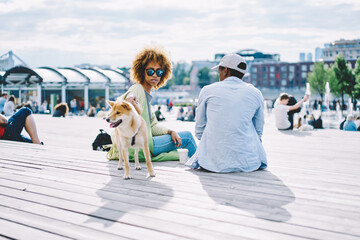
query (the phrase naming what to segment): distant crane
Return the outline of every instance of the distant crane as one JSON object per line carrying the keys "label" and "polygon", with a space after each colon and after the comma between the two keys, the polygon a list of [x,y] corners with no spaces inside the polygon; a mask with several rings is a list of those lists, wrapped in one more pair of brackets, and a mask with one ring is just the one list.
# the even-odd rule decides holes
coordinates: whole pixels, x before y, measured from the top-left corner
{"label": "distant crane", "polygon": [[[11,68],[17,65],[28,66],[24,61],[11,51],[9,51],[9,52],[1,56],[0,57],[0,71],[6,71]],[[15,62],[16,59],[19,63],[20,64],[15,64],[16,60]]]}

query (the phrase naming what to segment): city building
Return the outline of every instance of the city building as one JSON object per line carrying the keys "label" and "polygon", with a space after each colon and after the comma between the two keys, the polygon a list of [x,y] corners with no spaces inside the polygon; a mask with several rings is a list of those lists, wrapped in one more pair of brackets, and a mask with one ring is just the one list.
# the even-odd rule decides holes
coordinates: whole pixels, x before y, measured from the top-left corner
{"label": "city building", "polygon": [[333,61],[335,60],[337,56],[341,54],[347,60],[355,60],[359,58],[360,58],[360,39],[350,40],[341,39],[336,41],[335,41],[324,45],[323,53],[324,57],[324,61]]}
{"label": "city building", "polygon": [[323,49],[319,47],[318,46],[315,50],[315,62],[322,61],[324,57],[323,54]]}
{"label": "city building", "polygon": [[[294,63],[282,62],[277,63],[253,63],[249,71],[250,73],[250,80],[249,82],[260,89],[264,89],[265,88],[270,89],[305,88],[305,86],[309,72],[312,72],[314,68],[314,62],[302,62]],[[348,60],[348,67],[355,70],[356,60]],[[325,61],[324,63],[329,67],[335,61]]]}
{"label": "city building", "polygon": [[305,53],[304,52],[300,52],[299,55],[299,61],[301,62],[305,62]]}
{"label": "city building", "polygon": [[[248,65],[248,69],[250,69],[252,64],[257,63],[276,63],[280,61],[280,54],[265,54],[261,52],[254,49],[246,49],[235,52],[245,58]],[[216,53],[214,58],[216,59],[213,61],[193,61],[191,70],[190,75],[190,84],[193,90],[198,89],[198,80],[199,82],[198,74],[201,69],[205,67],[210,69],[219,63],[222,57],[226,55],[225,53]],[[249,83],[249,75],[250,74],[246,73],[243,80]],[[217,75],[217,72],[212,70],[210,73],[211,76]]]}
{"label": "city building", "polygon": [[307,60],[306,58],[307,62],[312,62],[313,61],[312,57],[313,59],[312,55],[313,54],[309,52],[307,55]]}

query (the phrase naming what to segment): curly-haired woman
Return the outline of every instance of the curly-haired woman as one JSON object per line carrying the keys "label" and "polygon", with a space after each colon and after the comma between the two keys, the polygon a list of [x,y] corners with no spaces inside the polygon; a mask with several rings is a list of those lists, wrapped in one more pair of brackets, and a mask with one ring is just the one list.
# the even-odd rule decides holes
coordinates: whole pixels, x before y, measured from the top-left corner
{"label": "curly-haired woman", "polygon": [[147,123],[149,135],[149,147],[153,156],[152,161],[174,160],[179,158],[175,150],[178,148],[184,148],[188,149],[188,156],[191,157],[195,152],[197,147],[194,139],[191,133],[187,131],[180,132],[178,133],[172,130],[159,125],[154,112],[151,111],[150,104],[152,96],[150,94],[153,89],[158,89],[166,84],[167,80],[171,77],[172,71],[172,65],[170,59],[162,48],[155,46],[145,48],[136,55],[131,70],[131,79],[135,84],[128,89],[128,90],[121,98],[125,99],[130,102],[136,101],[142,108],[142,116]]}

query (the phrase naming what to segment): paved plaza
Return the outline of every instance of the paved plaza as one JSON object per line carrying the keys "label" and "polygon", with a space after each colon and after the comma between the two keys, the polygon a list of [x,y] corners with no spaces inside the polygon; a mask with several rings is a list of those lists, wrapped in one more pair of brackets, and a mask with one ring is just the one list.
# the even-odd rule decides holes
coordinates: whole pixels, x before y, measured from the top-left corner
{"label": "paved plaza", "polygon": [[[268,170],[244,173],[218,174],[189,169],[175,161],[153,163],[157,176],[153,178],[146,178],[147,171],[144,162],[142,171],[136,171],[132,162],[131,180],[122,180],[123,172],[116,170],[117,161],[107,161],[104,152],[91,151],[91,144],[101,128],[111,132],[104,120],[96,118],[80,117],[53,118],[47,115],[35,115],[39,134],[44,146],[4,141],[0,141],[0,238],[31,239],[222,239],[360,239],[360,132],[347,132],[334,129],[323,129],[309,132],[289,131],[279,131],[275,129],[273,115],[267,115],[263,139],[269,165]],[[177,131],[188,130],[194,133],[194,122],[175,121],[176,111],[164,114],[168,121],[161,123]]]}

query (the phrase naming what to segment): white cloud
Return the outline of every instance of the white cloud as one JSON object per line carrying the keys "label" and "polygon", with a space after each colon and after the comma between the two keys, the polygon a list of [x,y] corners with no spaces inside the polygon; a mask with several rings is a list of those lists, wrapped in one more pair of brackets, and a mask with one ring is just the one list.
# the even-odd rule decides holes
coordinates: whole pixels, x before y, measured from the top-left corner
{"label": "white cloud", "polygon": [[164,45],[171,53],[174,61],[212,59],[215,53],[224,52],[231,52],[247,48],[253,48],[266,53],[279,53],[284,61],[297,61],[299,52],[313,52],[316,47],[340,38],[352,39],[360,37],[357,27],[360,23],[360,0],[344,0],[327,1],[319,0],[300,0],[269,2],[265,0],[251,1],[213,0],[209,1],[201,0],[166,1],[160,0],[147,1],[125,0],[119,1],[115,0],[99,1],[46,0],[26,1],[15,0],[0,3],[0,35],[8,37],[0,39],[0,54],[11,50],[29,53],[40,52],[45,55],[48,51],[50,56],[62,52],[71,54],[75,58],[65,58],[69,65],[77,64],[81,61],[99,64],[109,64],[114,66],[129,65],[135,53],[145,44],[153,41]]}

